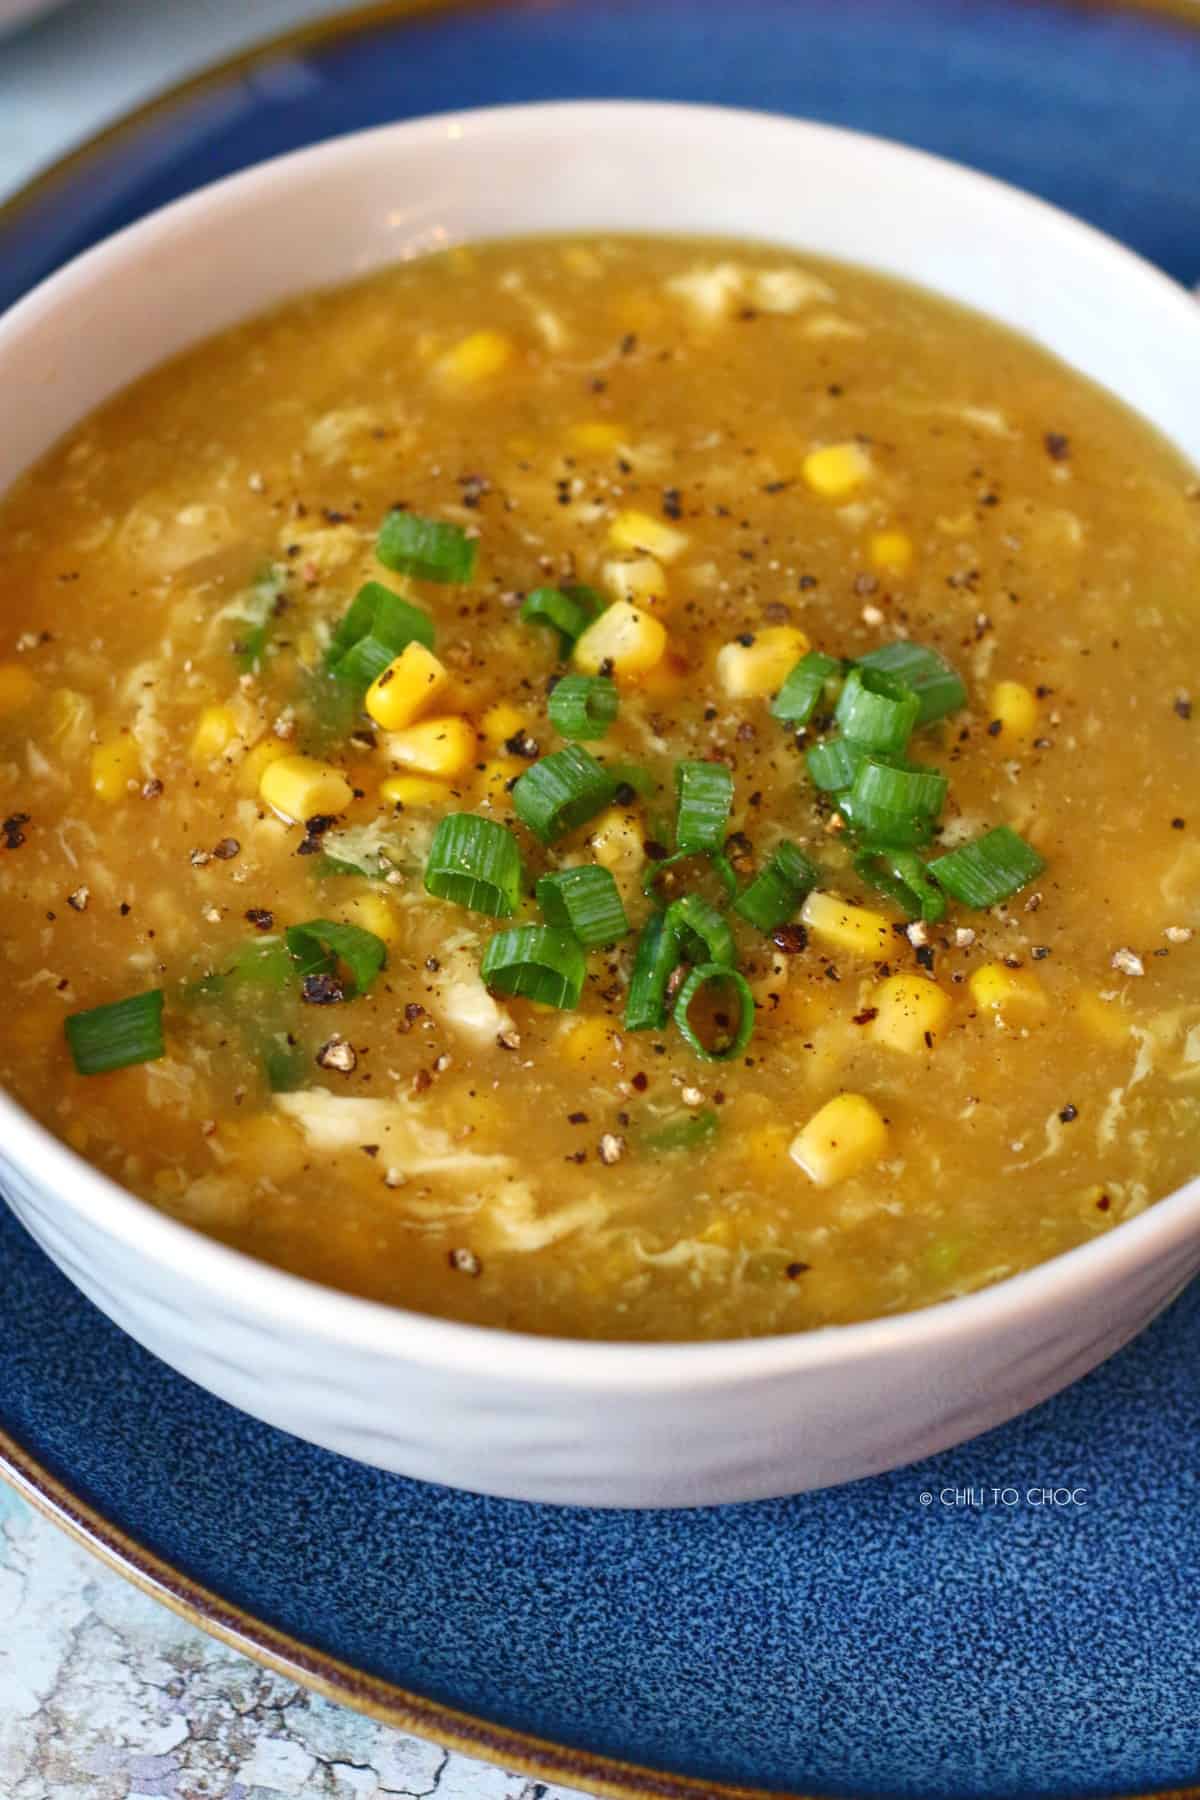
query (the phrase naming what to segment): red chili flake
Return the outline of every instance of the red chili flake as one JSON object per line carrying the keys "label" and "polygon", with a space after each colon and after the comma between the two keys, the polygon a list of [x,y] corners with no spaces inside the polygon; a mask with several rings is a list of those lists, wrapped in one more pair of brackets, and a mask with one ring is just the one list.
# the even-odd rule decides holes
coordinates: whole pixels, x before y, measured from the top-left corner
{"label": "red chili flake", "polygon": [[1176,698],[1173,704],[1173,709],[1177,716],[1186,722],[1192,718],[1192,702],[1189,696],[1180,693]]}
{"label": "red chili flake", "polygon": [[668,847],[657,840],[649,839],[644,841],[643,846],[644,853],[648,859],[654,862],[664,861],[670,854]]}
{"label": "red chili flake", "polygon": [[1058,1115],[1059,1119],[1064,1123],[1069,1123],[1074,1121],[1078,1116],[1078,1108],[1073,1104],[1069,1103],[1061,1109]]}
{"label": "red chili flake", "polygon": [[151,778],[144,783],[141,790],[142,798],[151,799],[159,797],[164,792],[164,785],[160,778]]}
{"label": "red chili flake", "polygon": [[788,1264],[785,1272],[788,1279],[794,1280],[804,1273],[809,1271],[810,1265],[800,1261],[795,1261]]}
{"label": "red chili flake", "polygon": [[864,1025],[868,1024],[878,1016],[878,1008],[874,1007],[867,1007],[857,1014],[853,1016],[852,1022],[857,1025]]}
{"label": "red chili flake", "polygon": [[419,1069],[414,1074],[411,1081],[411,1091],[415,1094],[419,1094],[427,1090],[432,1085],[433,1077],[427,1069]]}
{"label": "red chili flake", "polygon": [[664,490],[662,498],[662,509],[665,516],[672,520],[679,520],[682,516],[682,497],[679,489],[672,487]]}
{"label": "red chili flake", "polygon": [[244,914],[245,919],[257,929],[264,932],[270,931],[274,924],[274,916],[269,910],[262,908],[249,908]]}
{"label": "red chili flake", "polygon": [[632,1076],[631,1083],[632,1087],[638,1092],[645,1092],[649,1084],[649,1077],[643,1072],[639,1071]]}
{"label": "red chili flake", "polygon": [[1066,435],[1055,431],[1045,433],[1044,446],[1048,455],[1055,461],[1067,460],[1070,455],[1070,440]]}
{"label": "red chili flake", "polygon": [[586,1112],[580,1111],[576,1111],[568,1114],[568,1122],[573,1125],[579,1125],[588,1123],[588,1116]]}
{"label": "red chili flake", "polygon": [[228,861],[236,858],[240,852],[241,847],[238,840],[230,836],[219,841],[213,848],[212,854],[216,859]]}

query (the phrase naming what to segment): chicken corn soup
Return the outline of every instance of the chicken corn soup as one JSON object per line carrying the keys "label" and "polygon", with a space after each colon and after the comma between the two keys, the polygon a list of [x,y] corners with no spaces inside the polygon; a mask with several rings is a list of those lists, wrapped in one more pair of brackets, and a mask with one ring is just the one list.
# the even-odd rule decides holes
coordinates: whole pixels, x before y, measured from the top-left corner
{"label": "chicken corn soup", "polygon": [[0,1072],[13,1094],[70,1145],[159,1208],[267,1261],[353,1292],[447,1316],[529,1331],[608,1338],[687,1339],[789,1331],[895,1312],[970,1291],[1111,1229],[1197,1172],[1200,1112],[1200,848],[1192,687],[1200,667],[1200,507],[1193,470],[1115,401],[1003,328],[894,281],[770,249],[714,242],[610,238],[508,242],[430,257],[254,320],[178,358],[90,417],[16,486],[0,512],[3,1021]]}

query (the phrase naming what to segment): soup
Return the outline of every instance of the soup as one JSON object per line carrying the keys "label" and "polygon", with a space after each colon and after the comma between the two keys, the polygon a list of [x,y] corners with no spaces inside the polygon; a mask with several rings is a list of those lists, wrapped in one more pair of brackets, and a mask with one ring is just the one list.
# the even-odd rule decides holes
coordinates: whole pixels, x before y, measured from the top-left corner
{"label": "soup", "polygon": [[520,1331],[625,1339],[713,1338],[798,1330],[893,1313],[975,1289],[1108,1231],[1197,1172],[1200,1090],[1200,873],[1192,690],[1200,667],[1200,504],[1193,470],[1110,397],[999,326],[889,279],[756,245],[610,237],[520,241],[456,250],[295,302],[192,350],[107,404],[24,477],[0,507],[3,1026],[0,1077],[29,1110],[97,1166],[163,1210],[270,1263],[385,1302]]}

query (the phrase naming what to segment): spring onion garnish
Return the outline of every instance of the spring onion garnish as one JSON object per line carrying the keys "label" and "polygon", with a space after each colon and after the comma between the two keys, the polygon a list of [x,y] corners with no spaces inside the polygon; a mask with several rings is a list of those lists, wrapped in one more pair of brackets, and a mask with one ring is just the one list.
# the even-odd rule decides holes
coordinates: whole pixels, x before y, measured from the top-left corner
{"label": "spring onion garnish", "polygon": [[639,1133],[638,1142],[642,1149],[658,1153],[669,1153],[700,1148],[708,1144],[717,1134],[719,1127],[719,1117],[714,1108],[706,1108],[692,1114],[678,1113],[668,1118],[650,1131]]}
{"label": "spring onion garnish", "polygon": [[532,590],[523,601],[519,615],[523,622],[549,627],[558,631],[562,658],[568,656],[578,638],[603,608],[604,600],[593,590],[581,584],[564,588],[542,587]]}
{"label": "spring onion garnish", "polygon": [[487,986],[509,996],[522,996],[566,1010],[577,1006],[586,974],[586,958],[580,943],[568,932],[548,926],[527,925],[505,930],[494,936],[487,945],[480,970]]}
{"label": "spring onion garnish", "polygon": [[477,541],[467,535],[463,528],[451,522],[425,519],[395,507],[385,518],[376,540],[375,555],[384,566],[394,571],[437,583],[460,583],[469,580],[473,572],[477,553]]}
{"label": "spring onion garnish", "polygon": [[440,821],[435,832],[423,881],[427,892],[467,908],[498,918],[512,917],[519,903],[523,874],[520,852],[515,839],[504,824],[468,813],[450,813]]}
{"label": "spring onion garnish", "polygon": [[241,597],[244,625],[237,635],[233,650],[242,672],[255,672],[260,669],[275,620],[280,610],[283,596],[283,583],[270,565],[255,577],[252,585]]}
{"label": "spring onion garnish", "polygon": [[162,990],[152,990],[69,1015],[64,1020],[66,1037],[76,1071],[81,1075],[94,1075],[161,1058],[165,1053],[162,1019],[164,996]]}
{"label": "spring onion garnish", "polygon": [[845,667],[840,660],[818,652],[808,652],[791,670],[768,709],[773,717],[793,727],[806,726],[819,709],[832,707],[836,702]]}
{"label": "spring onion garnish", "polygon": [[548,925],[571,931],[586,948],[614,943],[626,935],[630,928],[614,877],[608,869],[595,865],[582,865],[543,876],[536,883],[536,896]]}
{"label": "spring onion garnish", "polygon": [[603,738],[617,716],[619,703],[616,684],[609,676],[567,675],[558,682],[549,696],[548,711],[550,721],[563,737],[574,740]]}
{"label": "spring onion garnish", "polygon": [[617,786],[609,772],[584,749],[575,744],[535,762],[516,782],[512,791],[513,805],[518,817],[545,844],[551,843],[595,815],[612,801]]}
{"label": "spring onion garnish", "polygon": [[929,879],[926,865],[913,851],[879,846],[864,848],[855,859],[855,869],[864,881],[894,902],[908,918],[933,923],[940,921],[946,913],[946,898]]}
{"label": "spring onion garnish", "polygon": [[624,1023],[627,1030],[634,1031],[662,1028],[666,1021],[666,992],[669,981],[680,960],[678,938],[665,913],[655,912],[650,916],[639,937],[628,991]]}
{"label": "spring onion garnish", "polygon": [[[655,897],[658,882],[663,875],[678,865],[693,860],[694,852],[678,851],[663,859],[648,863],[642,882],[642,893],[648,897]],[[737,878],[729,859],[722,853],[710,853],[704,859],[717,875],[729,899],[733,899],[737,893]]]}
{"label": "spring onion garnish", "polygon": [[846,824],[860,840],[869,845],[893,848],[914,848],[930,843],[937,823],[930,815],[897,811],[857,799],[852,792],[838,796],[837,806]]}
{"label": "spring onion garnish", "polygon": [[308,1054],[300,1044],[289,1041],[288,1033],[272,1033],[261,1050],[261,1059],[269,1088],[273,1093],[294,1091],[305,1083],[309,1064]]}
{"label": "spring onion garnish", "polygon": [[920,712],[920,698],[903,682],[891,674],[855,666],[847,677],[835,711],[835,717],[843,735],[868,750],[897,755],[904,751]]}
{"label": "spring onion garnish", "polygon": [[803,901],[820,880],[820,871],[796,845],[785,839],[777,846],[764,866],[734,903],[733,910],[761,931],[770,932],[792,919]]}
{"label": "spring onion garnish", "polygon": [[736,959],[736,951],[732,932],[721,913],[699,895],[690,893],[671,903],[666,912],[667,924],[676,934],[682,954],[694,963],[732,967]]}
{"label": "spring onion garnish", "polygon": [[807,752],[805,760],[809,778],[817,788],[829,792],[840,792],[851,787],[858,769],[867,754],[863,748],[843,738],[832,738],[815,746]]}
{"label": "spring onion garnish", "polygon": [[891,812],[936,818],[944,805],[948,784],[947,778],[938,771],[913,765],[896,767],[879,759],[868,757],[861,764],[855,776],[852,792],[855,801]]}
{"label": "spring onion garnish", "polygon": [[[367,991],[387,962],[387,950],[383,940],[370,931],[352,924],[317,919],[287,928],[285,935],[286,946],[299,965],[301,974],[322,972],[321,964],[327,970],[329,957],[335,958],[349,969],[353,984],[346,987],[344,997],[348,999]],[[315,966],[313,958],[320,952],[321,965]]]}
{"label": "spring onion garnish", "polygon": [[881,646],[859,659],[859,667],[899,679],[919,698],[920,706],[917,721],[918,726],[933,722],[963,707],[968,699],[965,684],[951,665],[934,649],[906,640],[901,640]]}
{"label": "spring onion garnish", "polygon": [[723,848],[733,796],[734,784],[732,772],[725,763],[701,761],[681,761],[676,765],[675,780],[678,801],[675,836],[677,852],[682,854],[719,853]]}
{"label": "spring onion garnish", "polygon": [[381,583],[369,581],[360,590],[333,635],[324,659],[326,671],[349,685],[364,690],[412,640],[419,641],[431,650],[434,642],[434,623],[427,613],[409,603]]}
{"label": "spring onion garnish", "polygon": [[1005,825],[989,831],[977,840],[933,859],[928,866],[929,873],[951,897],[974,908],[986,908],[1010,897],[1043,872],[1046,866],[1042,857],[1016,833]]}
{"label": "spring onion garnish", "polygon": [[[752,1034],[754,1022],[754,1002],[752,993],[744,977],[735,970],[716,961],[694,967],[680,989],[674,1005],[673,1018],[685,1040],[694,1053],[708,1061],[729,1061],[741,1055]],[[738,1025],[731,1035],[725,1014],[715,1013],[718,1047],[710,1048],[704,1044],[690,1020],[690,1009],[705,987],[723,982],[735,994],[738,1007]]]}

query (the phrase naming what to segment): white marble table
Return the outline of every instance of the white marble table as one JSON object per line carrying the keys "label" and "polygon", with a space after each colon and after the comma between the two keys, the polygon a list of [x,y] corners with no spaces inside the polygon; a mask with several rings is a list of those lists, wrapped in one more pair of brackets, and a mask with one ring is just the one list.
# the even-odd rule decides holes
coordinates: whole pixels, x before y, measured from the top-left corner
{"label": "white marble table", "polygon": [[[442,1800],[565,1800],[565,1793],[440,1750],[325,1701],[243,1659],[140,1594],[32,1511],[0,1482],[0,1796],[7,1800],[344,1800],[433,1795]],[[0,197],[116,115],[196,68],[302,19],[349,8],[353,0],[77,0],[0,40]]]}

